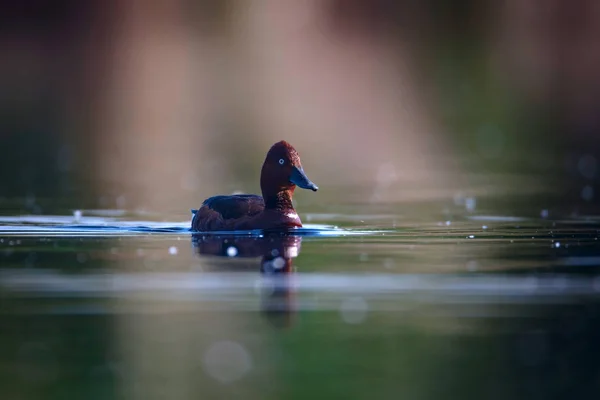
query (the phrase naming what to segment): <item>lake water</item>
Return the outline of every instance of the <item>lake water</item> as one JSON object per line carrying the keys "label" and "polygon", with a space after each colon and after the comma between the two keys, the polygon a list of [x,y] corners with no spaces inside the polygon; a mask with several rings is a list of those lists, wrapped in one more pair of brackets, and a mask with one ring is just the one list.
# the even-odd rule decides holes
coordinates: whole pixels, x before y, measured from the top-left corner
{"label": "lake water", "polygon": [[287,235],[243,232],[215,235],[191,235],[187,213],[170,219],[116,210],[91,210],[59,215],[13,215],[0,217],[0,399],[88,399],[291,398],[434,399],[445,398],[502,399],[595,398],[600,392],[599,364],[600,304],[600,217],[561,215],[542,209],[483,208],[473,199],[448,199],[433,207],[415,203],[393,208],[346,207],[338,213],[316,209],[299,209],[306,228]]}

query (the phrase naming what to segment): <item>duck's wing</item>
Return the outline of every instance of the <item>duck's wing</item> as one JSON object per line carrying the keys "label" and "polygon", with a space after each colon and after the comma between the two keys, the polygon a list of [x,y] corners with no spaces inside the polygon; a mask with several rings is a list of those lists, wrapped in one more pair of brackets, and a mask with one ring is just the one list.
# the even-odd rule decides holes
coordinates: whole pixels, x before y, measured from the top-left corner
{"label": "duck's wing", "polygon": [[231,195],[229,196],[217,196],[211,197],[205,200],[202,205],[202,209],[206,207],[219,214],[224,220],[241,218],[256,215],[264,210],[264,201],[262,197],[257,195]]}

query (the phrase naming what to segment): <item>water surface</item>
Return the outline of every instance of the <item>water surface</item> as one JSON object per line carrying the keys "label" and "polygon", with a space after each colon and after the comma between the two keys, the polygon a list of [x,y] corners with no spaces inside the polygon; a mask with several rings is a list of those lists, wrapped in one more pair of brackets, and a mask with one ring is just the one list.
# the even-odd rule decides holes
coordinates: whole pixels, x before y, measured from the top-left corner
{"label": "water surface", "polygon": [[0,332],[0,391],[3,398],[229,398],[239,396],[254,398],[440,398],[548,398],[594,394],[600,392],[600,371],[597,367],[600,280],[599,219],[591,216],[551,215],[547,212],[493,213],[471,207],[412,214],[369,209],[356,213],[309,212],[301,215],[306,227],[288,234],[268,234],[256,231],[213,234],[191,234],[186,217],[170,220],[116,210],[85,210],[69,215],[16,215],[0,217],[0,291],[2,322]]}

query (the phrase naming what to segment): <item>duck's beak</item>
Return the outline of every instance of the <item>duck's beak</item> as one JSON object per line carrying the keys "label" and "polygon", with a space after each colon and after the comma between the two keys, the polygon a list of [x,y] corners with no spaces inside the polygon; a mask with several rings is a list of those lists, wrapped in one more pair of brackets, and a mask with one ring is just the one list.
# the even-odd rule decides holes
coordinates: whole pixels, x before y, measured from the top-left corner
{"label": "duck's beak", "polygon": [[310,181],[301,167],[296,167],[292,167],[292,171],[289,179],[291,183],[292,183],[303,189],[309,189],[313,191],[317,191],[318,187],[314,183]]}

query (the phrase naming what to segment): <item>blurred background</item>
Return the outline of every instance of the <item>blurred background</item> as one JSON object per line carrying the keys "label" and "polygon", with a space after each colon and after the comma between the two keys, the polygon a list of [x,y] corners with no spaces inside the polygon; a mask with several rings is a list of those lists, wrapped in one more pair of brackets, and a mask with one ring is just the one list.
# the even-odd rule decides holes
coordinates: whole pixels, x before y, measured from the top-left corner
{"label": "blurred background", "polygon": [[[600,270],[598,243],[600,200],[600,2],[592,0],[87,0],[2,1],[0,26],[0,397],[8,399],[65,398],[398,398],[597,398],[600,388],[598,353]],[[304,222],[329,224],[355,229],[351,236],[298,238],[290,243],[222,239],[190,244],[189,212],[210,195],[238,192],[258,193],[260,168],[269,146],[284,138],[298,149],[307,175],[320,187],[318,193],[296,190],[297,209]],[[286,283],[263,280],[275,250],[286,255]],[[231,247],[264,260],[233,260]],[[56,231],[56,224],[84,224],[80,231]],[[147,231],[127,229],[154,223]],[[387,230],[378,236],[360,230]]]}
{"label": "blurred background", "polygon": [[[216,192],[258,191],[258,175],[265,152],[272,143],[283,138],[297,146],[308,174],[322,189],[318,202],[366,201],[372,203],[435,198],[457,190],[484,193],[508,190],[527,197],[535,193],[553,197],[568,212],[583,213],[596,208],[598,187],[600,66],[600,6],[597,1],[535,0],[479,1],[305,0],[142,1],[128,0],[72,2],[71,0],[4,2],[0,30],[0,164],[0,193],[8,210],[43,213],[51,207],[135,209],[182,215]],[[316,196],[301,194],[300,201],[313,202]]]}

